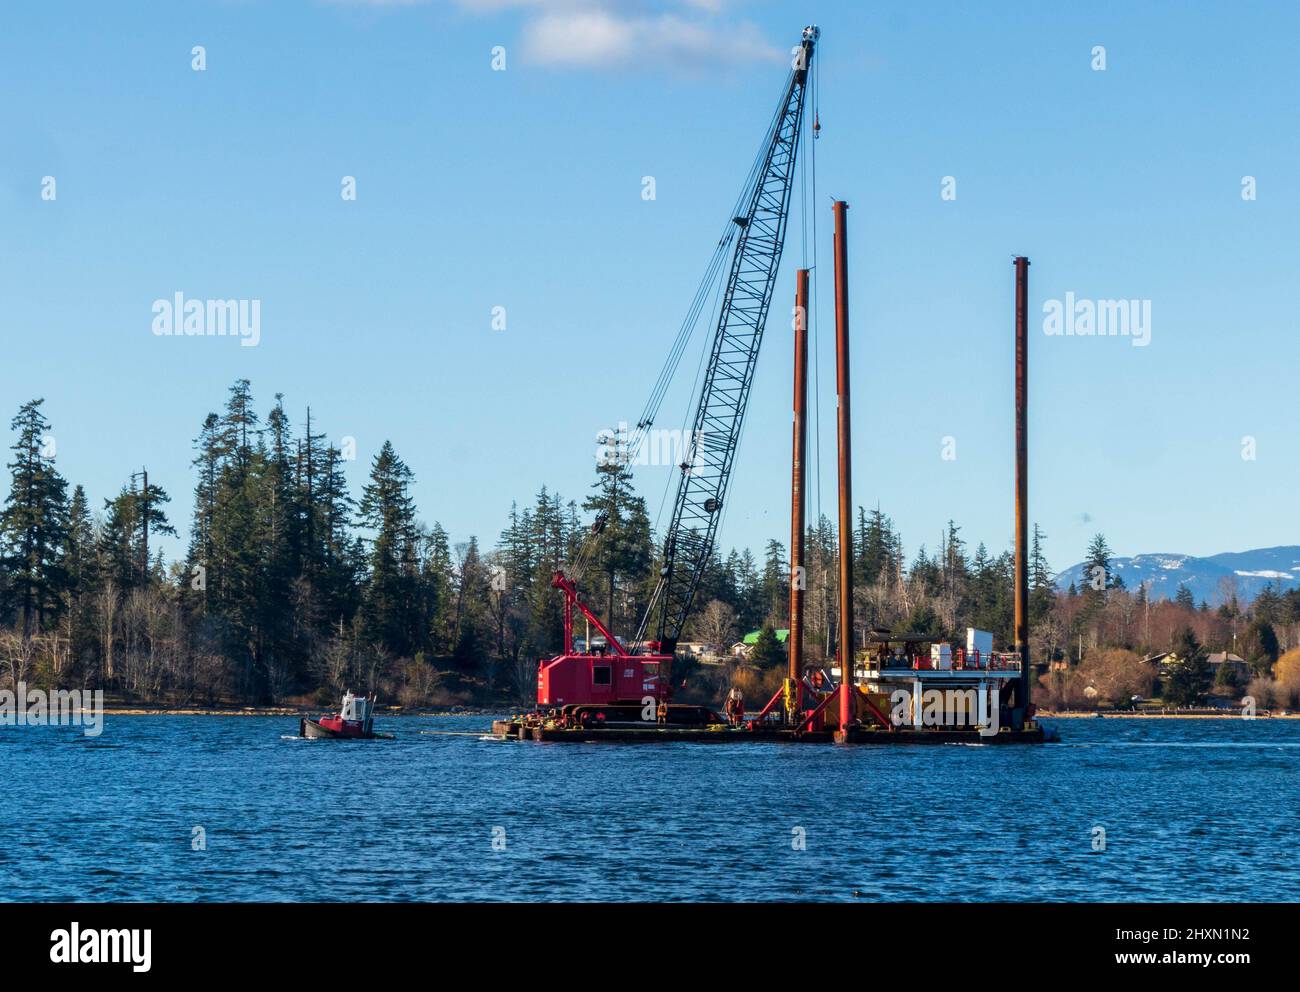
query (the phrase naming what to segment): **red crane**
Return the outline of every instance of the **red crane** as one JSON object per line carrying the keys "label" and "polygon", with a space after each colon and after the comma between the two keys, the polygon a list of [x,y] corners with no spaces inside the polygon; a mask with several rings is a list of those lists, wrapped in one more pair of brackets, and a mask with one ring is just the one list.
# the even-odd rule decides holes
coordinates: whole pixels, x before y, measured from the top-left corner
{"label": "red crane", "polygon": [[[704,707],[668,706],[673,655],[714,546],[782,254],[813,59],[820,29],[806,26],[761,149],[717,247],[705,282],[720,274],[730,248],[728,273],[679,477],[670,525],[665,535],[660,580],[629,651],[581,600],[575,580],[559,570],[552,582],[565,596],[563,652],[539,665],[537,706],[556,710],[560,719],[581,723],[655,719],[675,723],[717,722],[721,717]],[[667,384],[679,361],[684,343],[681,333],[637,428],[638,440],[650,428]],[[574,652],[572,623],[575,608],[606,638],[606,652]],[[646,644],[641,641],[653,619],[657,637]],[[690,311],[695,315],[708,296],[698,293]],[[598,521],[591,540],[600,539]]]}

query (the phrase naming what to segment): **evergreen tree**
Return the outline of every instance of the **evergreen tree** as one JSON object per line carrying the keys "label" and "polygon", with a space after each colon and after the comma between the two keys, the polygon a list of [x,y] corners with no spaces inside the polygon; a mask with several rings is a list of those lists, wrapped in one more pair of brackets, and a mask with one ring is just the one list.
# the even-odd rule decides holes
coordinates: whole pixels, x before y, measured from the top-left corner
{"label": "evergreen tree", "polygon": [[275,407],[269,413],[257,447],[253,483],[259,556],[256,580],[258,591],[257,633],[263,664],[275,684],[271,695],[287,690],[304,672],[307,662],[305,639],[294,634],[311,626],[316,618],[313,591],[304,573],[303,537],[304,523],[295,463],[297,451],[281,394],[277,394]]}
{"label": "evergreen tree", "polygon": [[630,596],[642,582],[649,569],[652,556],[650,525],[644,501],[633,491],[630,473],[623,460],[617,458],[598,464],[594,492],[583,502],[583,509],[595,513],[590,534],[591,548],[590,567],[603,577],[604,585],[604,622],[613,633],[636,622],[627,615],[632,609],[618,610],[623,596]]}
{"label": "evergreen tree", "polygon": [[1276,582],[1268,582],[1257,596],[1251,607],[1253,615],[1259,620],[1274,623],[1279,622],[1281,615],[1282,601]]}
{"label": "evergreen tree", "polygon": [[1113,554],[1110,549],[1103,534],[1099,533],[1094,536],[1087,549],[1084,572],[1085,589],[1092,591],[1098,591],[1113,588],[1115,581],[1112,565]]}
{"label": "evergreen tree", "polygon": [[[352,617],[359,607],[359,577],[363,567],[363,556],[351,532],[352,514],[357,506],[349,494],[340,449],[328,445],[323,447],[320,459],[312,461],[311,470],[314,477],[309,507],[310,518],[315,520],[307,550],[307,573],[321,590],[324,614],[331,625]],[[309,441],[303,449],[311,450]]]}
{"label": "evergreen tree", "polygon": [[67,581],[66,590],[67,594],[66,631],[71,657],[77,661],[92,653],[95,640],[93,626],[93,595],[99,587],[100,577],[97,565],[95,525],[90,513],[88,501],[83,486],[76,485],[70,502],[63,555]]}
{"label": "evergreen tree", "polygon": [[152,578],[153,564],[147,558],[149,536],[165,535],[176,536],[176,531],[167,518],[164,508],[171,498],[159,485],[150,482],[146,488],[137,488],[134,477],[129,485],[124,485],[115,498],[105,501],[105,522],[99,548],[99,559],[105,575],[110,576],[121,590],[148,586]]}
{"label": "evergreen tree", "polygon": [[185,572],[193,578],[204,577],[196,586],[193,580],[186,585],[186,596],[196,593],[192,609],[202,612],[206,610],[206,573],[214,561],[213,526],[216,515],[223,460],[227,453],[223,447],[223,440],[219,432],[220,419],[216,413],[208,413],[194,443],[196,454],[191,464],[197,469],[198,479],[194,491],[194,504]]}
{"label": "evergreen tree", "polygon": [[62,556],[67,539],[66,482],[55,469],[53,452],[47,448],[51,428],[41,412],[42,398],[24,404],[10,424],[18,436],[11,448],[13,460],[7,464],[11,474],[9,493],[0,512],[0,564],[8,574],[4,613],[18,616],[24,641],[45,628],[46,622],[58,616],[68,584]]}
{"label": "evergreen tree", "polygon": [[222,451],[232,457],[238,466],[246,468],[252,460],[254,445],[260,433],[259,420],[254,409],[250,380],[240,379],[233,384],[229,391],[225,412],[218,425],[218,434]]}
{"label": "evergreen tree", "polygon": [[424,613],[425,637],[432,652],[442,656],[451,655],[456,645],[456,621],[453,601],[454,597],[453,566],[449,537],[440,524],[435,522],[426,534],[423,541],[422,572],[426,603]]}
{"label": "evergreen tree", "polygon": [[1277,634],[1273,626],[1269,621],[1257,618],[1252,621],[1245,630],[1240,642],[1239,652],[1257,675],[1265,676],[1269,675],[1280,654],[1280,646]]}
{"label": "evergreen tree", "polygon": [[266,638],[260,624],[265,617],[264,582],[264,502],[259,475],[264,458],[258,449],[260,438],[259,420],[253,408],[249,380],[238,380],[230,389],[225,409],[214,431],[223,457],[217,484],[210,535],[212,558],[206,569],[207,607],[216,612],[222,652],[230,662],[233,685],[240,694],[261,701],[270,700],[271,690]]}
{"label": "evergreen tree", "polygon": [[994,630],[997,622],[997,614],[999,602],[1002,597],[999,587],[1001,578],[998,572],[995,561],[982,541],[977,547],[975,554],[970,563],[971,585],[968,608],[972,626],[985,630]]}
{"label": "evergreen tree", "polygon": [[1178,659],[1169,676],[1164,692],[1164,698],[1175,706],[1193,706],[1203,698],[1210,684],[1210,675],[1205,653],[1190,626],[1182,628],[1176,637],[1174,652]]}
{"label": "evergreen tree", "polygon": [[907,632],[935,636],[943,636],[942,625],[939,617],[928,603],[923,601],[917,604],[904,622],[904,628]]}
{"label": "evergreen tree", "polygon": [[1051,570],[1042,549],[1042,543],[1046,537],[1036,523],[1033,528],[1029,566],[1030,594],[1030,620],[1031,626],[1042,622],[1056,605],[1056,590],[1052,579]]}
{"label": "evergreen tree", "polygon": [[1102,533],[1097,533],[1088,546],[1083,573],[1083,584],[1081,592],[1083,598],[1082,609],[1077,619],[1080,626],[1092,623],[1097,620],[1106,604],[1109,590],[1115,588],[1115,579],[1112,566],[1112,553]]}
{"label": "evergreen tree", "polygon": [[786,647],[778,638],[772,625],[768,623],[763,626],[755,643],[750,651],[749,659],[758,669],[769,670],[786,666]]}
{"label": "evergreen tree", "polygon": [[[743,559],[741,553],[736,549],[732,547],[722,567],[719,593],[704,600],[697,595],[696,602],[702,605],[709,603],[716,599],[729,605],[734,609],[739,605],[741,598],[741,577],[743,570]],[[787,590],[790,585],[787,579]]]}
{"label": "evergreen tree", "polygon": [[965,553],[965,542],[959,537],[960,529],[953,521],[949,519],[942,544],[942,570],[946,584],[956,584],[965,578],[968,571],[968,564]]}
{"label": "evergreen tree", "polygon": [[864,585],[876,584],[886,574],[891,564],[892,521],[877,507],[868,515],[859,507],[858,552],[855,568],[855,582]]}
{"label": "evergreen tree", "polygon": [[567,559],[568,537],[563,514],[563,504],[558,494],[552,497],[544,485],[537,495],[532,514],[532,543],[536,553],[531,590],[530,617],[530,637],[534,652],[540,656],[552,654],[559,650],[562,641],[563,599],[552,586],[552,580],[556,572]]}
{"label": "evergreen tree", "polygon": [[115,498],[104,502],[105,517],[98,548],[98,566],[103,575],[113,580],[117,588],[125,592],[143,583],[145,578],[142,567],[140,536],[142,532],[141,502],[137,493],[125,484]]}
{"label": "evergreen tree", "polygon": [[941,560],[932,560],[928,555],[925,545],[921,545],[911,568],[908,573],[910,582],[915,585],[917,591],[929,596],[938,594],[942,586],[942,575]]}
{"label": "evergreen tree", "polygon": [[414,504],[409,492],[414,476],[396,453],[390,441],[385,441],[372,463],[369,482],[364,489],[359,508],[359,521],[369,534],[367,542],[369,575],[363,606],[365,629],[373,642],[383,646],[396,657],[409,657],[420,646],[413,641],[413,611],[415,587],[415,545],[416,533]]}
{"label": "evergreen tree", "polygon": [[490,588],[490,576],[479,551],[477,540],[471,536],[470,542],[460,548],[460,562],[456,603],[456,648],[453,656],[459,667],[476,671],[485,666],[489,641],[488,599]]}
{"label": "evergreen tree", "polygon": [[761,580],[765,613],[764,620],[774,625],[786,622],[789,606],[789,561],[785,547],[781,541],[769,540],[766,545],[765,562]]}
{"label": "evergreen tree", "polygon": [[[736,610],[738,626],[743,630],[750,630],[759,627],[763,619],[763,593],[762,582],[754,556],[749,549],[745,549],[739,559],[735,579],[737,598],[732,607]],[[804,591],[807,599],[807,584]]]}

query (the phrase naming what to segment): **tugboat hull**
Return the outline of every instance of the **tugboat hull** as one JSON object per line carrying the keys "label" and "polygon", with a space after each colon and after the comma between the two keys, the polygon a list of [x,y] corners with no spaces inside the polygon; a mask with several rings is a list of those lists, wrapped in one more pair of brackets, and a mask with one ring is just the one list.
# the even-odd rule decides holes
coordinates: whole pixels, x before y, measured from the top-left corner
{"label": "tugboat hull", "polygon": [[358,740],[393,739],[393,734],[375,733],[345,733],[337,731],[323,725],[317,721],[303,717],[300,721],[300,737],[311,739]]}

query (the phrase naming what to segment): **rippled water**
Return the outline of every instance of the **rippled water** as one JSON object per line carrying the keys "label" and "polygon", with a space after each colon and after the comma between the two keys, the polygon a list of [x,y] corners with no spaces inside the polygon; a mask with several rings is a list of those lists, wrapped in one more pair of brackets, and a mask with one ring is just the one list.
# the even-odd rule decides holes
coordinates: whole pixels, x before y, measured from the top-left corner
{"label": "rippled water", "polygon": [[[488,728],[487,717],[389,719],[383,722],[399,739],[360,745],[296,740],[297,718],[108,716],[102,737],[85,738],[78,728],[1,728],[0,898],[23,900],[1083,900],[1294,900],[1300,890],[1294,843],[1300,823],[1300,720],[1060,720],[1064,744],[1033,747],[941,746],[856,747],[764,745],[542,745],[418,733]],[[206,831],[207,850],[192,851],[193,827]],[[1106,850],[1092,850],[1096,826],[1105,828]]]}

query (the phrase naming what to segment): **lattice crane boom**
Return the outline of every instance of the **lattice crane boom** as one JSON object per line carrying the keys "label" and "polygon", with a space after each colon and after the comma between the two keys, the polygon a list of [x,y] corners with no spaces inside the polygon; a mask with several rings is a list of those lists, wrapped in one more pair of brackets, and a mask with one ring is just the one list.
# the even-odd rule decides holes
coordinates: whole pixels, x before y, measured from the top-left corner
{"label": "lattice crane boom", "polygon": [[672,518],[664,541],[664,559],[657,599],[659,652],[672,656],[714,546],[784,244],[810,72],[819,30],[815,25],[806,28],[769,134],[765,157],[754,175],[744,214],[733,219],[739,230],[709,357],[678,484]]}

